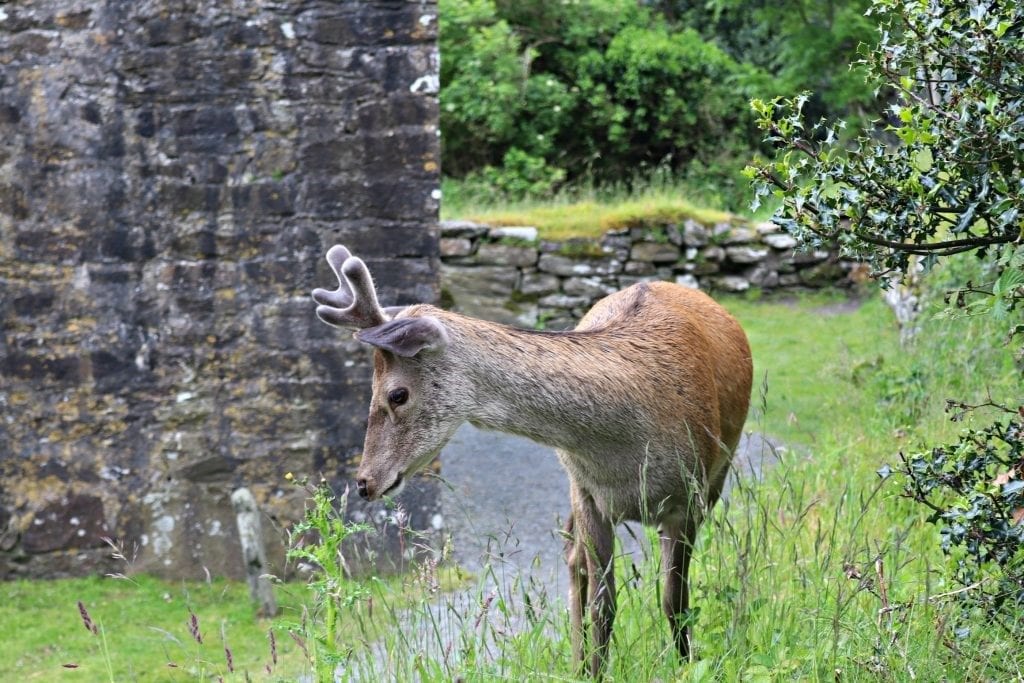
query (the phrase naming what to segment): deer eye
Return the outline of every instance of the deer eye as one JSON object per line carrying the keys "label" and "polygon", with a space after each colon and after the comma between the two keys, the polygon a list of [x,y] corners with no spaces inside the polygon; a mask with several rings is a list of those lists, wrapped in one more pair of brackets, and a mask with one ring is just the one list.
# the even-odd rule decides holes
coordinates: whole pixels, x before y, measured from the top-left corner
{"label": "deer eye", "polygon": [[388,392],[388,401],[393,406],[399,406],[407,402],[409,395],[407,388],[398,388]]}

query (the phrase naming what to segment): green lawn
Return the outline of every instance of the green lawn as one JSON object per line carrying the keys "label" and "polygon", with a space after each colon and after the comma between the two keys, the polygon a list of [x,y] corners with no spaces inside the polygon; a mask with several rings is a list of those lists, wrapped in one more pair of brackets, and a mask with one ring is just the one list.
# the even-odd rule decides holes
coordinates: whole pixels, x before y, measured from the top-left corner
{"label": "green lawn", "polygon": [[867,411],[873,410],[873,398],[865,392],[853,391],[852,370],[867,359],[897,355],[899,351],[898,330],[894,319],[878,296],[850,299],[847,293],[825,292],[811,295],[791,296],[769,301],[752,301],[738,298],[724,300],[725,305],[742,323],[750,341],[755,367],[755,386],[748,428],[765,432],[786,444],[813,447],[839,434],[846,434],[852,442],[865,435],[857,423]]}
{"label": "green lawn", "polygon": [[[224,646],[231,650],[234,670],[243,678],[246,671],[268,681],[265,667],[270,665],[275,679],[290,680],[307,667],[296,643],[283,632],[275,632],[278,663],[272,666],[268,632],[276,622],[297,621],[303,593],[301,586],[278,592],[282,605],[282,617],[274,621],[257,617],[245,583],[217,580],[210,583],[170,582],[139,575],[130,580],[100,577],[46,581],[16,581],[0,584],[0,636],[5,654],[0,660],[0,681],[80,681],[133,680],[146,681],[185,680],[229,674]],[[76,603],[81,601],[99,632],[95,634],[86,629]],[[189,632],[190,615],[196,614],[201,644]]]}

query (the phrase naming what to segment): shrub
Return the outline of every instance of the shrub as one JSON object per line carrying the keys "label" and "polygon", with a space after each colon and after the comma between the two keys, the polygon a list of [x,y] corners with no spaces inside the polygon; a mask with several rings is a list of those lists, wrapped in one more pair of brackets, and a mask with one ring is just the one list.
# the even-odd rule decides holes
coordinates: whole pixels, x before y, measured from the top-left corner
{"label": "shrub", "polygon": [[[992,404],[1005,416],[984,427],[965,429],[955,442],[901,458],[906,495],[931,510],[929,521],[939,526],[942,550],[953,559],[953,576],[964,588],[955,593],[963,609],[956,634],[961,637],[969,636],[971,623],[994,623],[1015,634],[1019,634],[1021,610],[1024,605],[1024,506],[1024,405],[1015,409]],[[954,420],[962,420],[965,412],[978,407],[950,400],[948,407]]]}
{"label": "shrub", "polygon": [[[1024,6],[1012,2],[964,3],[948,0],[875,0],[869,12],[879,19],[882,37],[878,49],[866,54],[862,64],[892,99],[886,118],[846,143],[841,125],[820,121],[808,127],[802,112],[807,97],[753,102],[762,126],[781,151],[776,158],[748,168],[758,199],[772,195],[782,203],[773,220],[810,246],[833,245],[870,263],[878,274],[892,277],[926,272],[956,254],[975,254],[983,266],[965,267],[961,262],[946,270],[946,318],[985,313],[995,322],[994,343],[1004,343],[1024,331],[1020,314],[1024,297],[1024,176]],[[942,549],[954,559],[953,578],[964,586],[955,596],[964,604],[958,635],[968,634],[970,619],[986,625],[994,621],[1014,630],[1024,594],[1024,527],[1020,527],[1024,488],[1021,442],[1022,395],[984,402],[1004,414],[988,425],[967,429],[951,444],[935,446],[902,459],[907,494],[930,510],[929,520],[939,525]],[[895,404],[913,405],[920,385],[913,376],[904,376],[888,386]],[[948,402],[957,421],[973,408],[964,400]],[[943,360],[945,373],[958,368],[963,360],[953,355]]]}
{"label": "shrub", "polygon": [[631,0],[601,0],[588,3],[586,12],[569,3],[505,3],[488,0],[441,0],[441,115],[443,168],[446,174],[488,184],[510,197],[547,196],[564,181],[620,182],[660,169],[682,174],[692,164],[698,164],[703,177],[736,175],[758,141],[745,100],[756,69],[744,67],[693,29],[669,25],[660,14]]}

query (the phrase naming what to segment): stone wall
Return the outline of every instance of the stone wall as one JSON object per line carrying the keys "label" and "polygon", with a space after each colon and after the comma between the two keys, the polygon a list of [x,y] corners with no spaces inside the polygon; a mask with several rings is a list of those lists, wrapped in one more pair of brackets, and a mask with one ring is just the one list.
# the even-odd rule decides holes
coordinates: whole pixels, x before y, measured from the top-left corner
{"label": "stone wall", "polygon": [[466,221],[448,221],[441,223],[442,297],[447,306],[470,315],[515,325],[559,329],[571,328],[599,298],[640,281],[666,280],[715,292],[742,292],[755,288],[767,291],[849,285],[863,275],[859,265],[841,260],[828,251],[796,251],[796,240],[771,223],[751,224],[739,219],[708,226],[691,220],[676,224],[612,230],[599,239],[577,239],[560,242],[540,240],[535,227],[494,227]]}
{"label": "stone wall", "polygon": [[[279,570],[284,528],[300,514],[304,495],[284,480],[285,473],[345,479],[361,447],[368,403],[369,352],[315,318],[308,291],[333,282],[322,256],[332,243],[343,242],[365,258],[381,283],[381,298],[387,305],[436,300],[438,182],[436,4],[430,1],[137,0],[34,0],[0,6],[0,577],[80,574],[114,568],[103,535],[139,550],[136,568],[176,577],[200,578],[205,567],[215,574],[244,576],[229,497],[234,488],[248,485],[272,523],[264,523]],[[423,483],[405,498],[413,527],[436,522],[436,490]]]}

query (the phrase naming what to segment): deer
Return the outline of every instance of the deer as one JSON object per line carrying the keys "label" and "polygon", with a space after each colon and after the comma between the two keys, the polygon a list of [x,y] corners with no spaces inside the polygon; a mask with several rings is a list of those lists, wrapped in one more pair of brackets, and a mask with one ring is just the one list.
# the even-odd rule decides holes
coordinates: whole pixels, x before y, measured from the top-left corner
{"label": "deer", "polygon": [[473,318],[426,304],[381,308],[367,265],[339,244],[325,254],[339,287],[312,291],[318,319],[332,326],[355,329],[354,338],[373,348],[372,393],[363,452],[355,478],[358,495],[369,501],[397,494],[412,475],[432,462],[462,423],[523,436],[554,448],[570,482],[570,510],[565,529],[572,650],[579,671],[600,678],[607,662],[616,606],[613,560],[615,524],[631,520],[658,528],[663,579],[662,603],[680,659],[689,662],[692,637],[688,574],[698,530],[721,495],[747,415],[752,385],[752,359],[747,337],[736,319],[704,292],[669,282],[640,282],[597,301],[572,331],[522,329]]}

